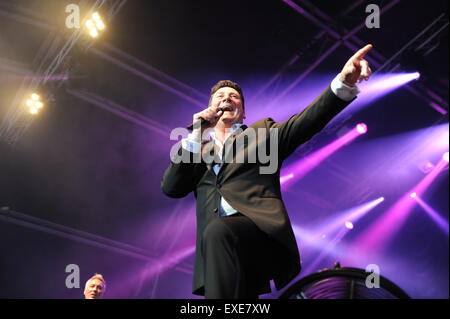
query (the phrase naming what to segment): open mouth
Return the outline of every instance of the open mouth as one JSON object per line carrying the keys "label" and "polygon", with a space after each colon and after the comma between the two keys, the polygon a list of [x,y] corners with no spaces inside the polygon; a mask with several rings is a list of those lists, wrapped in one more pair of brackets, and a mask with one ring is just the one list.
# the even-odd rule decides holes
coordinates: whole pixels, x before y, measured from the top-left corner
{"label": "open mouth", "polygon": [[221,108],[223,112],[229,112],[233,111],[233,108],[231,106],[227,105],[226,105]]}

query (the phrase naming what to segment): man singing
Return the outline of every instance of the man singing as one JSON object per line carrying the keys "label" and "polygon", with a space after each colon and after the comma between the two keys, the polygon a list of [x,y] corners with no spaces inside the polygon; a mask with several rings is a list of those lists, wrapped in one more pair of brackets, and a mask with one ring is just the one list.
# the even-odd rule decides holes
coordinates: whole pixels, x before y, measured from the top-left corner
{"label": "man singing", "polygon": [[[283,289],[300,271],[300,256],[289,218],[282,199],[280,188],[280,169],[284,160],[300,146],[321,130],[360,93],[355,83],[369,79],[371,70],[364,56],[373,46],[367,45],[352,56],[328,88],[304,110],[283,122],[276,122],[269,117],[247,126],[243,123],[245,116],[244,95],[239,85],[231,81],[220,81],[212,89],[208,108],[193,115],[194,130],[182,142],[165,173],[161,185],[162,190],[168,197],[181,198],[193,191],[197,202],[197,230],[195,268],[193,282],[193,293],[208,298],[258,298],[259,294],[270,293],[270,280],[274,280],[277,289]],[[274,171],[267,174],[267,165],[260,159],[253,162],[251,154],[258,153],[258,149],[269,144],[271,158],[277,159]],[[203,139],[205,130],[211,131],[208,142]]]}

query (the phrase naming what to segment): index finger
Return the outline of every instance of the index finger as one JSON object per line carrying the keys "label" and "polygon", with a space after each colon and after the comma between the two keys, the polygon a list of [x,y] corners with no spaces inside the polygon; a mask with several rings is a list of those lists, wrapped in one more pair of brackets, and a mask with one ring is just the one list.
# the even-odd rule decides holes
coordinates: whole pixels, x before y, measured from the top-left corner
{"label": "index finger", "polygon": [[369,44],[359,50],[354,54],[352,58],[361,59],[363,59],[366,53],[367,54],[373,47],[373,45],[371,44]]}

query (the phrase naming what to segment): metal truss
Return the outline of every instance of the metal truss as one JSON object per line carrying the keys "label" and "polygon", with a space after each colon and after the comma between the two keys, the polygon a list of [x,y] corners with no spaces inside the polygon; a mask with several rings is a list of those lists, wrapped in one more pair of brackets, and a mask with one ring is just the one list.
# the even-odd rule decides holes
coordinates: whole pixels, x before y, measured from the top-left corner
{"label": "metal truss", "polygon": [[[300,47],[294,55],[252,98],[255,99],[262,94],[270,96],[271,104],[267,106],[267,110],[274,105],[301,82],[331,54],[342,45],[354,52],[367,43],[355,35],[366,26],[364,21],[350,30],[343,27],[339,22],[320,10],[307,0],[281,0],[321,29],[318,33],[311,37],[309,42]],[[440,14],[421,32],[402,47],[389,59],[385,57],[375,49],[371,50],[370,55],[366,57],[377,72],[402,72],[402,66],[400,58],[404,52],[412,51],[423,58],[439,46],[439,37],[448,26],[448,18],[446,14]],[[331,166],[333,174],[352,189],[352,194],[358,194],[361,203],[374,197],[374,190],[367,186],[367,181],[372,179],[381,169],[364,180],[357,180],[348,169],[328,160],[325,164]],[[424,101],[428,105],[440,113],[446,115],[448,108],[448,102],[423,84],[417,81],[413,84],[404,85],[404,88]],[[301,146],[296,152],[305,156],[317,148],[318,136],[336,134],[353,115],[349,114],[337,119],[329,126],[307,143]],[[280,82],[286,74],[295,72],[300,62],[307,67],[286,87],[280,91]],[[401,1],[399,0],[390,0],[381,9],[379,14],[385,14]],[[365,1],[357,0],[349,7],[342,12],[346,16]],[[443,123],[445,117],[439,117],[435,124]],[[402,154],[405,150],[401,149],[398,154]],[[342,203],[346,201],[346,197],[341,199]]]}
{"label": "metal truss", "polygon": [[[77,43],[83,45],[87,48],[92,44],[92,40],[87,40],[83,43],[81,42],[83,33],[82,29],[75,29],[68,33],[63,31],[58,32],[54,26],[51,26],[40,20],[36,14],[32,14],[24,8],[20,8],[16,7],[11,10],[4,9],[0,6],[0,15],[8,17],[20,22],[33,25],[50,31],[46,41],[42,45],[37,54],[33,62],[35,76],[26,76],[16,94],[14,99],[3,120],[0,124],[0,139],[13,146],[35,120],[35,117],[29,115],[23,105],[26,95],[41,88],[47,87],[53,76],[60,70],[68,70],[63,67],[69,53]],[[101,9],[108,13],[105,17],[107,21],[111,21],[127,0],[97,0],[90,7],[88,14]],[[48,91],[44,96],[44,100],[52,100]],[[87,5],[89,1],[81,0],[80,6]],[[82,20],[82,25],[84,25],[87,15]]]}
{"label": "metal truss", "polygon": [[[153,254],[149,254],[148,250],[115,240],[110,239],[99,235],[90,233],[49,221],[44,219],[38,218],[12,210],[7,207],[0,207],[0,222],[13,224],[33,230],[37,232],[54,236],[118,254],[130,258],[140,261],[145,263],[144,269],[158,267],[158,272],[147,275],[144,270],[140,283],[135,289],[133,293],[133,298],[139,298],[142,293],[142,286],[145,282],[145,288],[149,287],[156,292],[160,273],[165,269],[162,263],[163,258],[159,255]],[[182,261],[174,260],[172,268],[179,272],[191,274],[192,270],[191,267],[184,265]]]}
{"label": "metal truss", "polygon": [[170,136],[170,128],[162,124],[147,117],[132,111],[127,108],[94,93],[79,90],[71,89],[66,89],[67,93],[94,106],[98,107],[118,116],[133,124],[144,128],[162,136],[165,138]]}
{"label": "metal truss", "polygon": [[[319,27],[330,36],[335,39],[336,44],[323,54],[328,55],[333,51],[341,44],[345,46],[354,52],[367,42],[362,40],[355,35],[366,26],[364,22],[349,31],[340,25],[337,21],[316,7],[309,0],[281,0],[286,4]],[[439,36],[448,26],[448,14],[442,13],[422,31],[392,56],[388,59],[374,49],[367,58],[375,68],[377,68],[376,72],[387,68],[393,62],[397,63],[389,71],[401,70],[401,65],[397,62],[396,58],[406,51],[411,50],[423,56],[427,55],[435,49],[439,44]],[[414,85],[408,84],[404,86],[408,91],[420,98],[428,105],[440,113],[445,115],[448,111],[448,102],[423,84],[419,83],[414,83]],[[312,68],[310,68],[304,73],[280,95],[284,95],[295,86],[310,72]],[[381,8],[380,13],[384,13],[400,2],[400,0],[391,0]],[[349,12],[364,2],[359,0],[344,12]],[[317,66],[321,60],[320,56],[312,66]]]}

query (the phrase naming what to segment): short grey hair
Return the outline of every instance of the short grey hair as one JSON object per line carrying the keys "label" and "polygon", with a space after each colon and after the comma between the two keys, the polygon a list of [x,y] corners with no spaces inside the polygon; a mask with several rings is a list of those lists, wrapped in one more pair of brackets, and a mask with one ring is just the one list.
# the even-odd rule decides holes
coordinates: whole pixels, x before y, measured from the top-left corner
{"label": "short grey hair", "polygon": [[87,289],[88,283],[92,280],[97,279],[101,281],[102,281],[104,288],[105,291],[106,289],[106,282],[102,274],[95,273],[92,277],[87,280],[85,286],[85,290]]}

